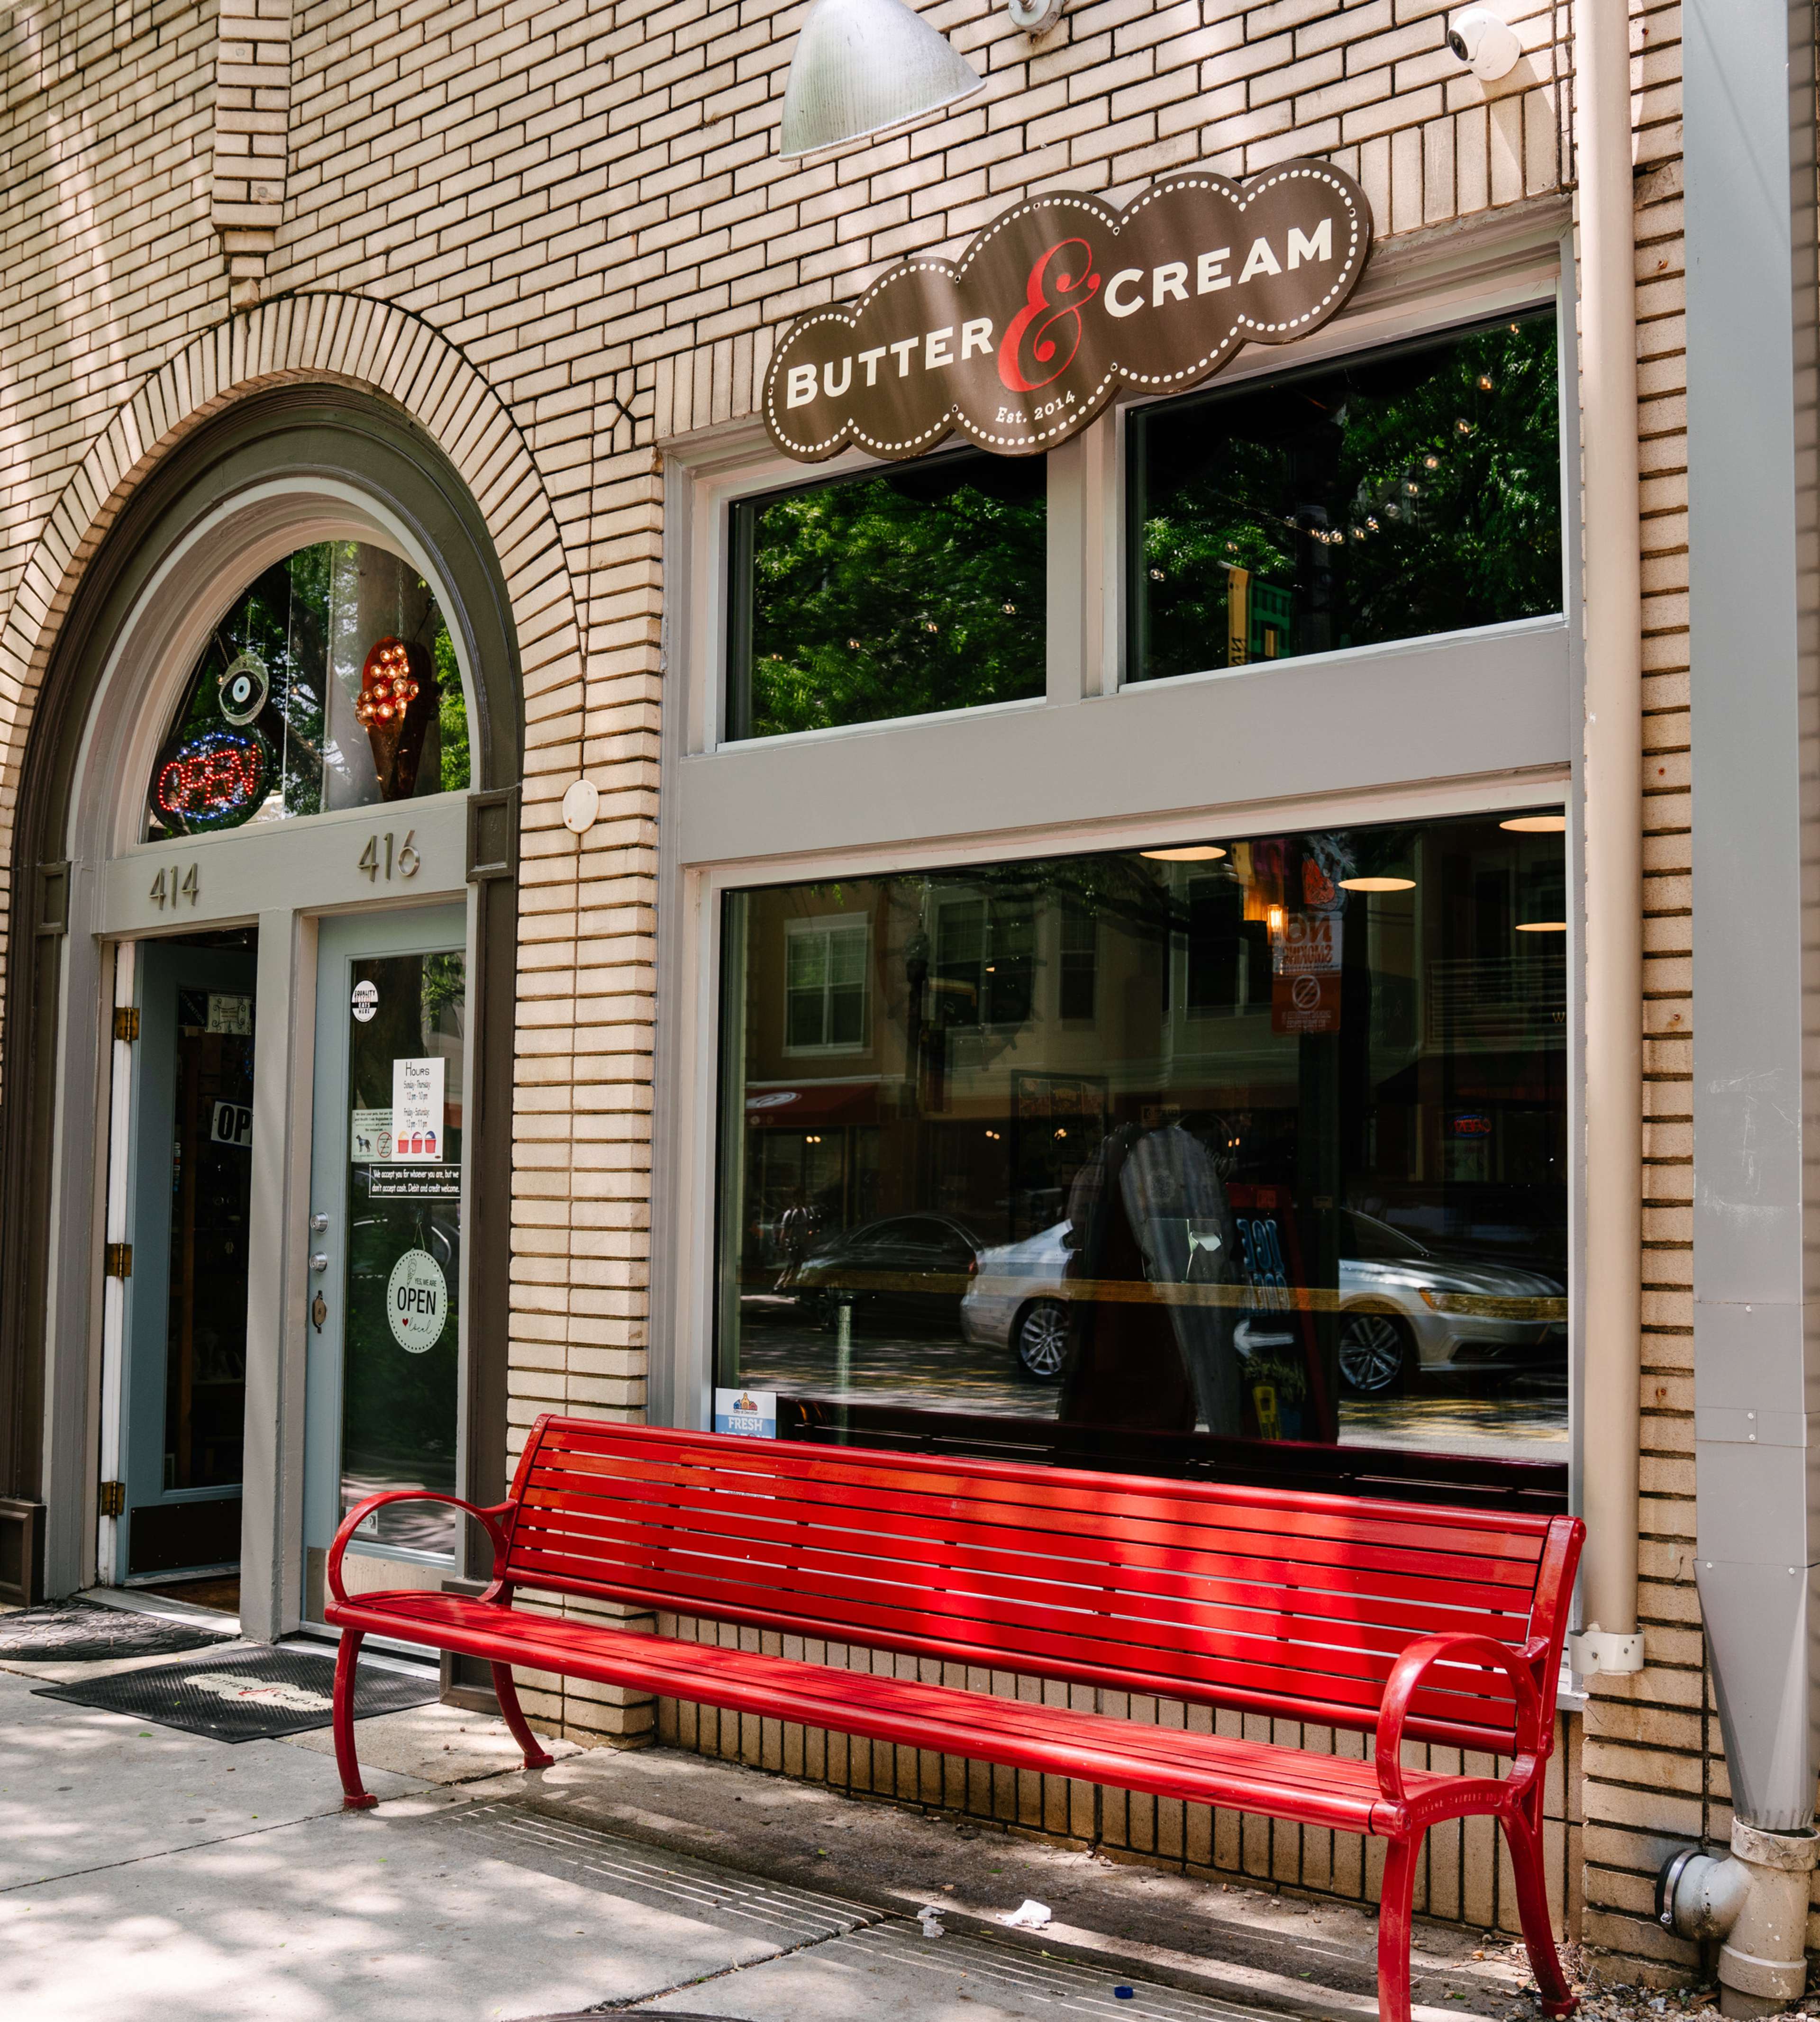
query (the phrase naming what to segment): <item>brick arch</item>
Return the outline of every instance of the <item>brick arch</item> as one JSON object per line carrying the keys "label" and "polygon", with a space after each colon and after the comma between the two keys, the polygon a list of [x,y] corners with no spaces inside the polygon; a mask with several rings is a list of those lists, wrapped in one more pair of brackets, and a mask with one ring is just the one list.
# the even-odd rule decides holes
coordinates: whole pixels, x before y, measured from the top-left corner
{"label": "brick arch", "polygon": [[580,676],[581,642],[567,560],[556,516],[529,449],[500,397],[459,349],[415,315],[364,297],[325,293],[293,294],[261,305],[193,339],[144,381],[97,436],[64,487],[27,560],[0,629],[0,791],[16,790],[34,709],[57,633],[85,569],[128,499],[161,459],[196,429],[238,400],[286,382],[339,383],[388,397],[439,445],[470,491],[495,546],[515,625],[528,722],[535,698]]}

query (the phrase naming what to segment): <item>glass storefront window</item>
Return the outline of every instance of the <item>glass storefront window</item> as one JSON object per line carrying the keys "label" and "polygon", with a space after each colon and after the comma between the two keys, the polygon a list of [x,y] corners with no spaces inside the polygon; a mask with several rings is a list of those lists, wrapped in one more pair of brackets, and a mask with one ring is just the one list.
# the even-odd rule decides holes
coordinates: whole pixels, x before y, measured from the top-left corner
{"label": "glass storefront window", "polygon": [[1566,907],[1562,816],[1541,812],[1206,841],[1200,844],[749,890],[725,901],[717,1385],[777,1392],[782,1428],[991,1444],[993,1425],[1043,1421],[1051,1451],[1219,1453],[1361,1449],[1565,1464],[1568,1421],[1566,1340]]}
{"label": "glass storefront window", "polygon": [[452,644],[434,594],[412,565],[389,551],[364,543],[339,541],[305,546],[265,571],[221,617],[199,659],[148,783],[148,841],[464,789],[470,784],[469,734],[462,683]]}
{"label": "glass storefront window", "polygon": [[1044,458],[1007,458],[970,451],[926,459],[879,474],[835,480],[737,502],[731,512],[730,634],[726,735],[731,739],[763,737],[1040,696],[1045,687],[1047,467]]}
{"label": "glass storefront window", "polygon": [[1144,680],[1410,638],[1560,611],[1562,602],[1557,337],[1552,310],[1134,411],[1128,424],[1130,678]]}

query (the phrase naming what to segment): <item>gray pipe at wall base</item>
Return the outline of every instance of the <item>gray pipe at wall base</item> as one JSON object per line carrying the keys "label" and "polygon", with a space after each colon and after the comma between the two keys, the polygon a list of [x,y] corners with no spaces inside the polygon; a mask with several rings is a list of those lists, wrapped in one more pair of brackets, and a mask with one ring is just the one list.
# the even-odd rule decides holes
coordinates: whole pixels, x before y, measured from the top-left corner
{"label": "gray pipe at wall base", "polygon": [[1642,594],[1633,198],[1628,14],[1623,0],[1580,0],[1577,18],[1582,467],[1584,561],[1585,1275],[1581,1489],[1588,1536],[1581,1573],[1584,1631],[1573,1640],[1571,1661],[1581,1673],[1640,1670],[1643,1654],[1636,1612],[1641,1344],[1642,1182]]}
{"label": "gray pipe at wall base", "polygon": [[[1820,1507],[1815,1437],[1820,1397],[1820,1306],[1807,1295],[1810,1258],[1820,1257],[1820,1173],[1810,1192],[1803,1130],[1820,1096],[1804,951],[1820,939],[1820,860],[1808,780],[1820,676],[1815,504],[1816,321],[1814,22],[1808,0],[1688,0],[1683,11],[1692,822],[1695,1570],[1735,1814],[1732,1859],[1687,1868],[1738,1907],[1719,1959],[1723,2007],[1729,2015],[1762,2014],[1802,1990],[1816,1779],[1814,1512]],[[1705,1914],[1676,1887],[1664,1920],[1696,1936]]]}

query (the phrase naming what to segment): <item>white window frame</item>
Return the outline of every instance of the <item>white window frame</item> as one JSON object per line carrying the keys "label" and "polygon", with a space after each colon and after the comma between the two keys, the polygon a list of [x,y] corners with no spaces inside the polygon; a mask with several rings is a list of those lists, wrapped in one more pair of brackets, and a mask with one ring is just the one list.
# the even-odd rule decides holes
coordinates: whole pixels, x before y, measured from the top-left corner
{"label": "white window frame", "polygon": [[[786,954],[784,980],[784,1043],[781,1049],[785,1057],[794,1058],[864,1056],[872,1050],[867,1016],[871,1004],[870,965],[872,949],[871,918],[864,911],[788,919],[786,925]],[[791,1044],[789,1038],[791,998],[789,943],[799,938],[817,933],[830,943],[835,933],[856,931],[864,935],[865,951],[861,972],[861,1038],[854,1042],[825,1041],[806,1045]],[[824,1031],[831,1022],[828,1015],[831,980],[831,965],[822,991]]]}
{"label": "white window frame", "polygon": [[[722,900],[743,889],[1193,842],[1214,829],[1238,834],[1500,812],[1558,799],[1567,806],[1570,889],[1580,890],[1578,467],[1572,268],[1562,203],[1544,199],[1467,228],[1416,235],[1381,252],[1348,310],[1309,341],[1243,354],[1224,377],[1258,377],[1554,301],[1562,340],[1563,611],[1562,615],[1135,684],[1124,680],[1124,403],[1051,454],[1047,688],[1040,699],[726,743],[727,509],[733,499],[874,465],[850,451],[810,472],[776,454],[755,422],[671,441],[667,455],[665,653],[673,699],[663,723],[657,988],[667,1011],[657,1031],[649,1408],[652,1421],[696,1427],[711,1422]],[[1570,906],[1570,1143],[1580,1142],[1581,1047],[1580,907]],[[1577,1160],[1568,1177],[1571,1277],[1578,1287],[1582,1176]],[[1579,1298],[1572,1293],[1573,1469],[1577,1480]]]}

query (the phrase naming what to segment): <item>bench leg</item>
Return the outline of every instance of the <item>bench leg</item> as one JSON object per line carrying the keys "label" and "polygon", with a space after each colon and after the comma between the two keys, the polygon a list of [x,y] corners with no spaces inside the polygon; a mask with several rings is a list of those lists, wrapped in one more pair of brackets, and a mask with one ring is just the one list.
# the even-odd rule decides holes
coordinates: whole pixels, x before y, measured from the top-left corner
{"label": "bench leg", "polygon": [[1420,1847],[1420,1840],[1391,1839],[1387,1843],[1380,1907],[1377,1969],[1380,2022],[1411,2022],[1411,1945],[1413,1933],[1413,1904],[1416,1859]]}
{"label": "bench leg", "polygon": [[378,1799],[364,1790],[357,1760],[353,1731],[355,1689],[358,1653],[364,1637],[362,1632],[343,1630],[337,1655],[333,1692],[332,1728],[337,1764],[344,1788],[343,1809],[356,1810],[375,1807]]}
{"label": "bench leg", "polygon": [[1571,2016],[1578,2004],[1564,1975],[1556,1951],[1548,1901],[1539,1820],[1541,1784],[1539,1777],[1519,1805],[1504,1817],[1504,1825],[1512,1863],[1518,1912],[1532,1969],[1545,2013],[1555,2018]]}
{"label": "bench leg", "polygon": [[552,1765],[554,1758],[544,1750],[526,1723],[516,1694],[510,1666],[503,1662],[493,1662],[491,1666],[495,1689],[503,1716],[513,1737],[523,1752],[526,1770],[541,1769]]}

